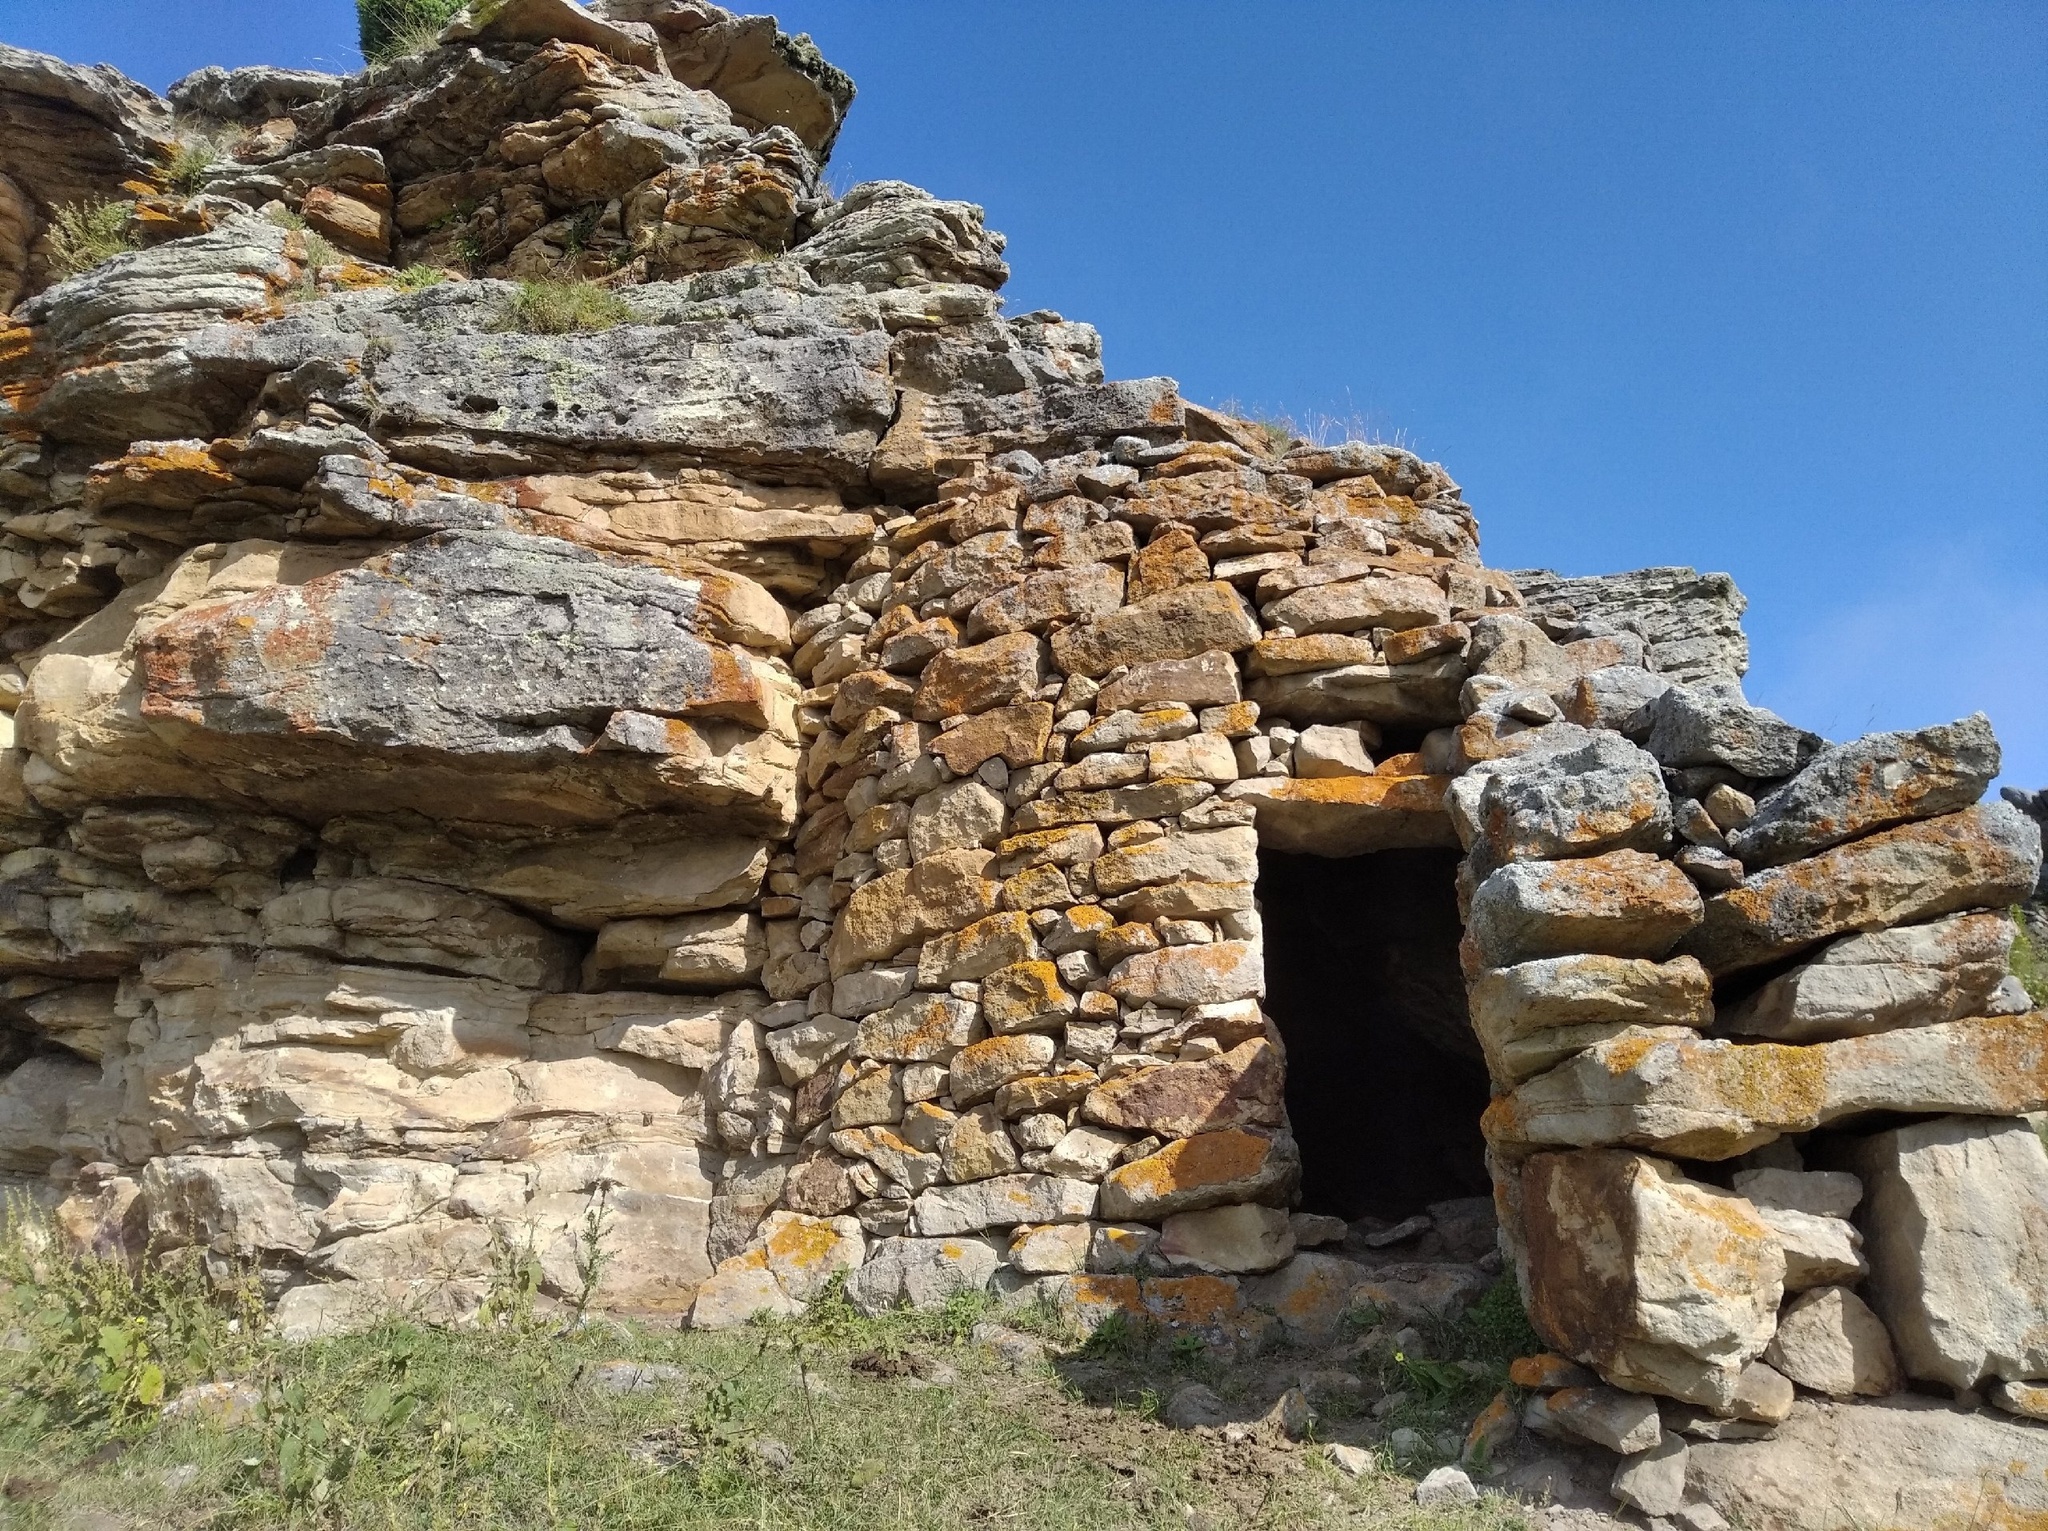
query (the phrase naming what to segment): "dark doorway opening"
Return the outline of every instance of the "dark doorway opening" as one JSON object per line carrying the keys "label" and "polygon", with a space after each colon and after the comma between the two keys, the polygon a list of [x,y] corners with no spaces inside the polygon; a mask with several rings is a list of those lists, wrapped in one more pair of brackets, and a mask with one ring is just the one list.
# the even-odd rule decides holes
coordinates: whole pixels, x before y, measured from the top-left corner
{"label": "dark doorway opening", "polygon": [[1304,1163],[1303,1210],[1345,1217],[1404,1218],[1437,1201],[1490,1194],[1479,1121],[1490,1097],[1487,1073],[1469,1022],[1457,949],[1462,931],[1455,895],[1456,851],[1401,850],[1343,859],[1263,852],[1259,892],[1263,915],[1269,1012],[1288,1048],[1287,1107]]}

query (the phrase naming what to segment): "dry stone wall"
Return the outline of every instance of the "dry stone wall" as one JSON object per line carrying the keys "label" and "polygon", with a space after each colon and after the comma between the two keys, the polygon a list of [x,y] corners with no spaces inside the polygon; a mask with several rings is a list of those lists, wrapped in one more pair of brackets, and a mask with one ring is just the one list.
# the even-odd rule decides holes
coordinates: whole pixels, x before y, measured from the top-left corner
{"label": "dry stone wall", "polygon": [[[1745,701],[1741,598],[1727,577],[1669,568],[1589,580],[1485,568],[1472,512],[1442,468],[1383,445],[1290,443],[1182,400],[1169,379],[1106,382],[1096,332],[1053,313],[1002,314],[1003,246],[976,208],[884,181],[832,198],[820,174],[852,87],[801,40],[715,8],[504,0],[459,15],[436,48],[351,78],[210,69],[157,98],[114,75],[0,47],[0,851],[0,1170],[51,1203],[67,1238],[102,1254],[183,1248],[260,1271],[287,1333],[337,1332],[394,1307],[457,1321],[474,1312],[504,1251],[533,1246],[551,1297],[587,1296],[586,1228],[608,1243],[598,1302],[714,1326],[797,1309],[837,1277],[868,1311],[978,1289],[1203,1332],[1224,1353],[1334,1338],[1349,1313],[1411,1323],[1461,1307],[1505,1264],[1548,1344],[1489,1418],[1623,1452],[1616,1492],[1649,1511],[1675,1474],[1754,1512],[1727,1452],[1840,1453],[1895,1416],[1795,1402],[1945,1392],[2035,1419],[2048,1413],[2048,1158],[2024,1117],[2048,1105],[2048,1022],[2010,976],[2011,906],[2037,885],[2040,828],[2014,805],[1981,803],[1999,754],[1985,718],[1832,745]],[[1260,855],[1457,854],[1465,1007],[1494,1092],[1482,1123],[1495,1194],[1370,1234],[1300,1210],[1284,1033],[1267,1012]],[[598,277],[627,307],[611,328],[536,334],[514,280]],[[122,197],[129,249],[62,281],[64,208]],[[174,145],[204,136],[226,153],[172,188]],[[1995,1451],[2048,1469],[2037,1431],[2011,1425]]]}

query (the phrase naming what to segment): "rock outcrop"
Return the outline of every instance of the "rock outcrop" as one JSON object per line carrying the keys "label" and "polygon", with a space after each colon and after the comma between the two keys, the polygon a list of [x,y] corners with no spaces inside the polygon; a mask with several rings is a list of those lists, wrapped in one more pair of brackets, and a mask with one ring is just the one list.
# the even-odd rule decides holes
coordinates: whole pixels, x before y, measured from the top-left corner
{"label": "rock outcrop", "polygon": [[[194,1246],[258,1270],[290,1334],[351,1328],[396,1305],[448,1320],[473,1312],[503,1249],[534,1243],[551,1296],[579,1296],[582,1231],[610,1241],[598,1301],[718,1326],[797,1309],[839,1274],[864,1312],[987,1287],[1250,1344],[1330,1338],[1352,1300],[1413,1322],[1472,1299],[1472,1266],[1353,1263],[1301,1216],[1285,1032],[1269,1016],[1261,853],[1457,857],[1466,1007],[1494,1089],[1484,1124],[1503,1248],[1554,1358],[1531,1373],[1530,1421],[1628,1454],[1616,1491],[1647,1508],[1691,1484],[1733,1514],[1778,1514],[1739,1465],[1873,1450],[1899,1433],[1908,1381],[2028,1410],[2048,1375],[2048,1162],[2023,1118],[2048,1106],[2048,1023],[2008,976],[2012,905],[2040,876],[2040,828],[2016,807],[1978,802],[2000,763],[1987,719],[1831,745],[1743,698],[1742,598],[1727,577],[1671,568],[1579,581],[1486,568],[1472,511],[1443,469],[1390,446],[1280,444],[1151,380],[1106,381],[1096,332],[1051,312],[1005,317],[1003,243],[973,206],[886,181],[831,196],[820,173],[853,91],[805,40],[704,4],[510,0],[462,12],[435,46],[352,77],[205,70],[160,99],[112,74],[0,49],[0,1156],[93,1248]],[[46,230],[60,211],[113,198],[124,248],[59,281]],[[2035,1426],[1977,1421],[1927,1435],[1929,1473],[1978,1448],[2038,1459]]]}

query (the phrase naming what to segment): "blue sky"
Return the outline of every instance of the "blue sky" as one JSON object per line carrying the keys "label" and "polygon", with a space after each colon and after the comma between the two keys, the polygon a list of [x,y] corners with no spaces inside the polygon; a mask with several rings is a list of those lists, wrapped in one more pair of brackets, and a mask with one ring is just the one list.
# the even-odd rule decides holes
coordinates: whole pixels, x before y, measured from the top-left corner
{"label": "blue sky", "polygon": [[[1835,738],[1989,711],[2007,745],[2007,781],[2048,786],[2048,5],[2036,4],[1432,3],[965,3],[961,0],[787,0],[783,25],[809,31],[862,88],[832,169],[836,185],[891,176],[982,203],[1011,240],[1013,312],[1048,306],[1099,325],[1114,375],[1171,374],[1196,399],[1360,425],[1447,464],[1480,515],[1490,563],[1594,572],[1671,562],[1731,571],[1751,599],[1752,697]],[[355,67],[351,0],[6,0],[0,40],[119,66],[156,87],[205,62]]]}

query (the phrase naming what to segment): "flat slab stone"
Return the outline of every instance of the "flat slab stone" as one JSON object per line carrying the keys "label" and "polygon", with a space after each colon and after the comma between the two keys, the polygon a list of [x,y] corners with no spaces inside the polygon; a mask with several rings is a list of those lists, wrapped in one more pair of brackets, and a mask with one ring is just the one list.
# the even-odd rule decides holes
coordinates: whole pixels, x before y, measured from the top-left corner
{"label": "flat slab stone", "polygon": [[1453,778],[1429,775],[1377,775],[1313,778],[1255,778],[1236,782],[1223,789],[1224,798],[1252,804],[1260,844],[1275,851],[1351,857],[1389,849],[1455,847],[1458,842],[1443,800]]}
{"label": "flat slab stone", "polygon": [[1853,1404],[1800,1401],[1770,1440],[1692,1442],[1688,1465],[1688,1489],[1737,1525],[1798,1531],[1868,1531],[1872,1528],[2032,1527],[2048,1516],[2048,1430],[1984,1411],[1965,1411],[1928,1398],[1902,1394],[1881,1401]]}
{"label": "flat slab stone", "polygon": [[2048,1107],[2048,1015],[1973,1019],[1803,1047],[1624,1035],[1597,1045],[1491,1103],[1481,1127],[1497,1147],[1627,1144],[1681,1157],[1715,1160],[1736,1156],[1788,1132],[1799,1132],[1862,1113],[1888,1111],[2010,1117]]}

